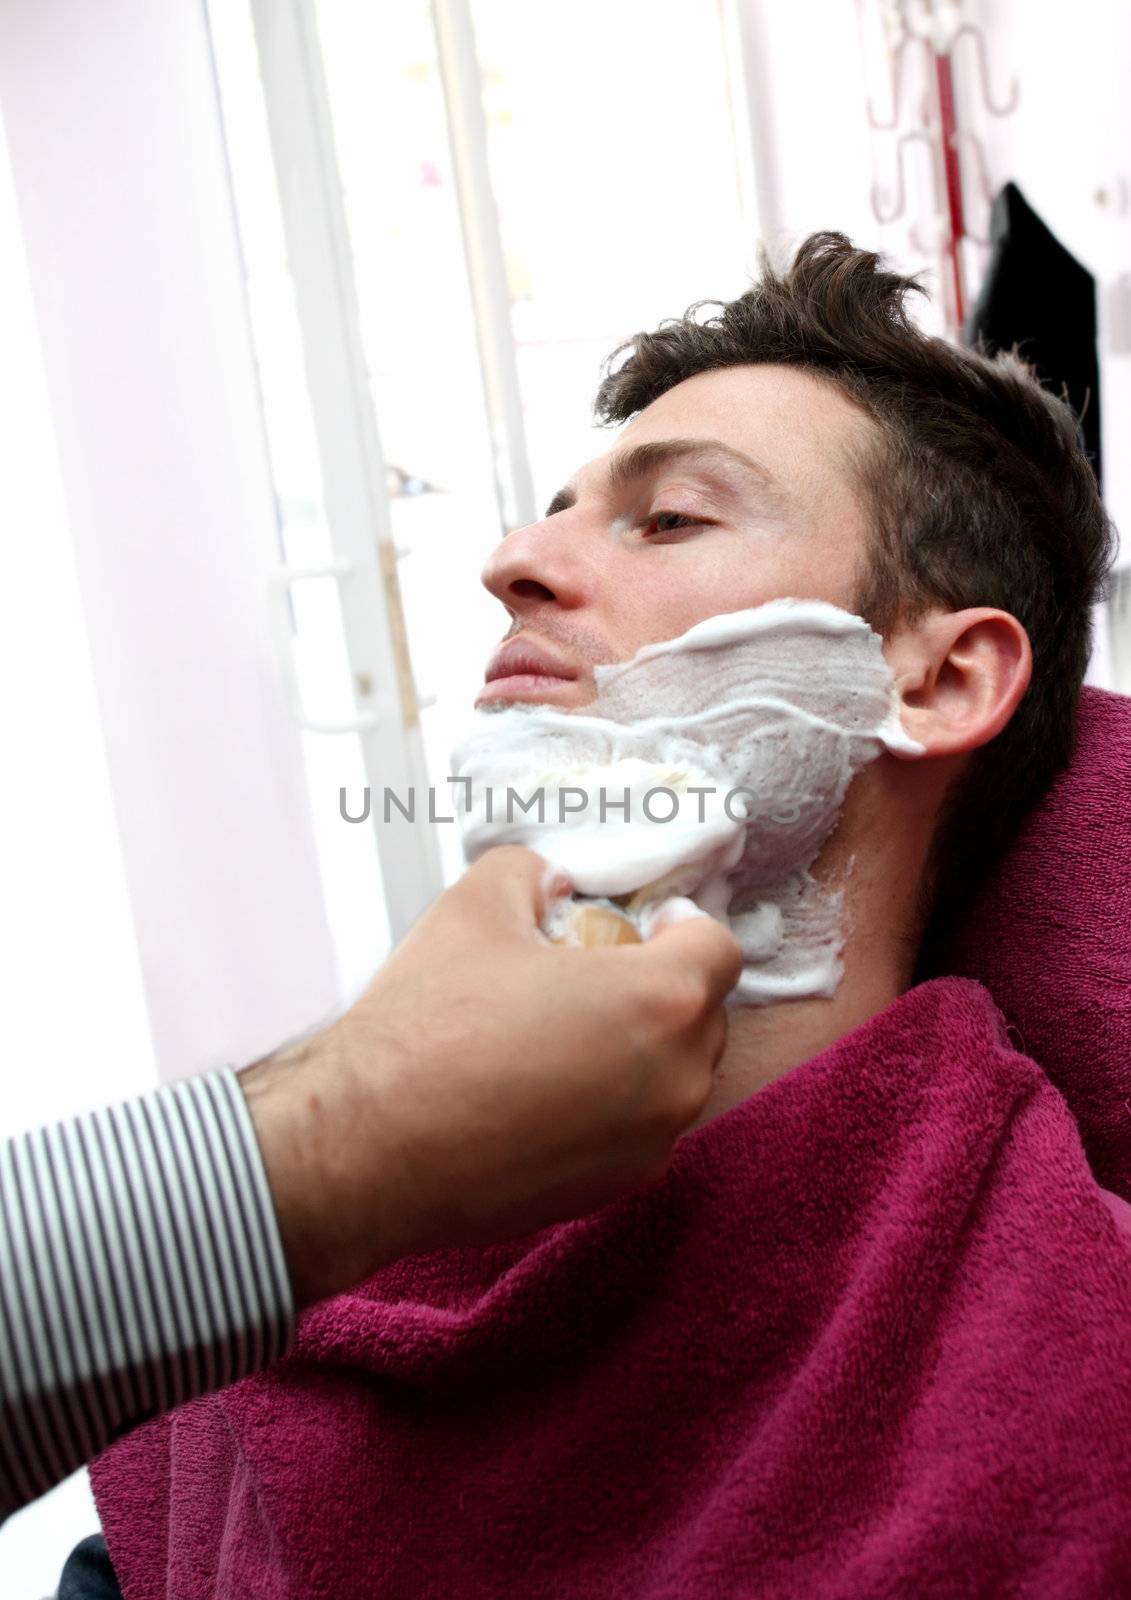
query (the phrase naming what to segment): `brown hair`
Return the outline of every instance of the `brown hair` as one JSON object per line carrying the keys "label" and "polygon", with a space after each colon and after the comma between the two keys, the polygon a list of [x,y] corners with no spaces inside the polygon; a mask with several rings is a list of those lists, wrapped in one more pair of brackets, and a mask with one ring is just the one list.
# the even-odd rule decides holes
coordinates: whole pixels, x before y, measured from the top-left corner
{"label": "brown hair", "polygon": [[[640,333],[610,355],[594,407],[599,421],[623,423],[677,384],[699,373],[734,365],[775,363],[797,366],[832,382],[871,417],[879,430],[856,467],[875,516],[873,544],[856,608],[881,635],[900,623],[911,625],[930,609],[990,606],[1012,613],[1026,628],[1034,655],[1032,681],[1006,728],[972,756],[947,796],[920,889],[919,925],[924,931],[920,962],[946,938],[1029,808],[1044,794],[1073,751],[1079,691],[1091,651],[1092,607],[1102,597],[1116,541],[1069,405],[1041,388],[1034,373],[1014,354],[990,358],[925,334],[908,317],[905,300],[921,284],[883,269],[879,255],[856,248],[840,233],[810,235],[781,274],[764,261],[761,279],[731,303],[700,302],[650,333]],[[698,316],[704,306],[718,308],[707,320]]]}

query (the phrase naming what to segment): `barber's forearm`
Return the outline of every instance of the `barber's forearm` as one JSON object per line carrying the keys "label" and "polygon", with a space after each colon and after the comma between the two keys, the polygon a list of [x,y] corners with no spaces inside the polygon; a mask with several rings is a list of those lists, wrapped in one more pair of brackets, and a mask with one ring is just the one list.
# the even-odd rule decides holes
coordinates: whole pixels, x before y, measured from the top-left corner
{"label": "barber's forearm", "polygon": [[11,1140],[0,1148],[0,1518],[39,1495],[139,1422],[268,1365],[286,1351],[293,1327],[293,1299],[279,1232],[250,1114],[233,1074],[226,1070],[154,1092],[135,1101]]}
{"label": "barber's forearm", "polygon": [[389,1040],[376,1037],[363,1018],[352,1013],[313,1036],[279,1051],[239,1073],[266,1172],[297,1310],[347,1289],[412,1249],[414,1238],[398,1180],[407,1154],[391,1133],[391,1116],[381,1114],[375,1062],[387,1071],[394,1050]]}

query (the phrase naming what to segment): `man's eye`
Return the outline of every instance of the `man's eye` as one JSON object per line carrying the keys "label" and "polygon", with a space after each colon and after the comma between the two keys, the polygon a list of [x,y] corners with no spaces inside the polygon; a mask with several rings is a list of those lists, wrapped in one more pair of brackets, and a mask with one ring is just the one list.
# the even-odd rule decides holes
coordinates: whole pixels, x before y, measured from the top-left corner
{"label": "man's eye", "polygon": [[656,511],[641,525],[646,533],[651,530],[659,533],[668,533],[703,525],[701,519],[675,512]]}

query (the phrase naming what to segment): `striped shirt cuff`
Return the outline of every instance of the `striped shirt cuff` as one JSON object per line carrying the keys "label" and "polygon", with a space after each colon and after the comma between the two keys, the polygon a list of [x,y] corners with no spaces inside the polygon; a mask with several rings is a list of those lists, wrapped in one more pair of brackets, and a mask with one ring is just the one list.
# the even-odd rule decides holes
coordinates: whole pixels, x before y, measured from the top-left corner
{"label": "striped shirt cuff", "polygon": [[0,1146],[0,1517],[44,1492],[137,1423],[267,1366],[285,1354],[293,1334],[294,1306],[277,1221],[248,1106],[232,1071],[225,1069],[151,1092],[128,1103],[18,1137]]}

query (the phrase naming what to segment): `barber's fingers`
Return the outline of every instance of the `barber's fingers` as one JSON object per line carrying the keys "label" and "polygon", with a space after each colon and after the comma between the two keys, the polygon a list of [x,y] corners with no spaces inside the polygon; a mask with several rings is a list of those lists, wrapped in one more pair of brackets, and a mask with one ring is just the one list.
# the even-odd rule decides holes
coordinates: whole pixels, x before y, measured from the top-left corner
{"label": "barber's fingers", "polygon": [[569,878],[533,850],[517,845],[504,845],[487,850],[472,866],[455,887],[461,900],[474,909],[484,931],[491,929],[501,934],[540,928],[550,904],[572,892]]}
{"label": "barber's fingers", "polygon": [[690,975],[704,984],[703,1004],[708,1011],[720,1005],[738,981],[743,965],[742,950],[733,934],[720,923],[696,908],[697,915],[677,910],[673,917],[657,918],[650,937],[643,945],[629,948],[624,953],[651,965],[653,975],[658,981],[666,971],[684,984]]}
{"label": "barber's fingers", "polygon": [[[701,982],[705,1011],[720,1005],[738,980],[742,966],[741,949],[731,933],[688,900],[674,896],[658,911],[645,944],[621,946],[600,954],[603,961],[619,958],[641,962],[651,985],[660,985],[670,976],[686,994],[689,980]],[[496,847],[484,853],[450,892],[474,915],[476,926],[484,936],[492,932],[502,937],[539,930],[552,901],[570,893],[569,878],[532,850],[517,845]]]}
{"label": "barber's fingers", "polygon": [[665,899],[646,903],[639,912],[637,919],[642,936],[646,940],[651,938],[663,928],[689,919],[708,915],[693,899],[683,896],[671,896]]}

